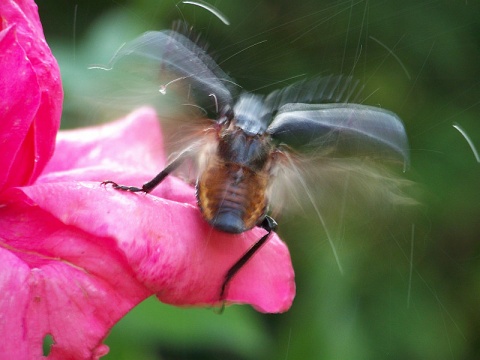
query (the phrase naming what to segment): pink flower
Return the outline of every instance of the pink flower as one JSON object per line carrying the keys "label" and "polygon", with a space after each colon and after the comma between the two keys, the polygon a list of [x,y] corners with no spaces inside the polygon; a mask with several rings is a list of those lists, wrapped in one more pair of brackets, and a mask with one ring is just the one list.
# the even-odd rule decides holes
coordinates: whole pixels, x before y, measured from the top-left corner
{"label": "pink flower", "polygon": [[59,126],[63,93],[61,88],[60,75],[57,63],[45,41],[36,6],[33,1],[25,0],[16,1],[2,0],[0,4],[0,143],[0,193],[8,187],[31,184],[40,174],[53,153],[55,136]]}
{"label": "pink flower", "polygon": [[[116,122],[102,126],[58,133],[55,152],[51,158],[59,121],[62,96],[58,67],[44,40],[35,5],[30,1],[1,0],[0,55],[0,112],[0,165],[0,280],[0,353],[2,358],[41,359],[44,336],[50,335],[54,342],[47,359],[97,359],[109,351],[102,342],[111,327],[134,306],[154,293],[162,302],[178,305],[218,305],[220,287],[227,269],[265,232],[257,228],[241,235],[230,235],[213,230],[203,219],[195,203],[194,190],[178,179],[169,176],[151,195],[125,193],[101,186],[101,180],[109,179],[129,184],[141,184],[165,165],[161,134],[155,114],[151,109],[143,108]],[[226,298],[231,303],[247,303],[263,312],[280,312],[289,309],[294,297],[293,272],[287,247],[275,234],[232,280]]]}

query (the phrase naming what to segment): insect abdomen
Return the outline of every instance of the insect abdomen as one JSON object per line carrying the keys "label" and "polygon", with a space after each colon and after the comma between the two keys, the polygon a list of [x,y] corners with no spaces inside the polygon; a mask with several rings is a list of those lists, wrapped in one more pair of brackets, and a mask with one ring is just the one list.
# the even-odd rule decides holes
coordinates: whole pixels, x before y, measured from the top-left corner
{"label": "insect abdomen", "polygon": [[216,159],[215,161],[211,161],[197,182],[197,197],[200,208],[204,217],[211,225],[220,230],[231,233],[241,233],[254,227],[265,214],[266,204],[266,190],[268,177],[265,171],[255,172],[247,167],[234,163],[229,163]]}

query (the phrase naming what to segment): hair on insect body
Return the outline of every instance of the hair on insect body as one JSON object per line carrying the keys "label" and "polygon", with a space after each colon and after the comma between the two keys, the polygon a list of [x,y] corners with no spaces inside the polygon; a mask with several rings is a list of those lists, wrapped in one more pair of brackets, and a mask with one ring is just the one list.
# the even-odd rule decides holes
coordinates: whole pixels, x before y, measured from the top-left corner
{"label": "hair on insect body", "polygon": [[[187,94],[212,118],[206,123],[198,119],[190,119],[204,126],[202,134],[176,155],[160,173],[140,187],[121,185],[111,180],[103,181],[118,190],[149,193],[186,160],[193,159],[196,166],[196,194],[198,205],[204,219],[214,228],[227,233],[238,234],[260,225],[266,232],[227,272],[219,289],[219,300],[224,300],[230,282],[235,275],[267,241],[278,224],[268,215],[269,205],[275,202],[279,192],[285,191],[284,177],[298,178],[310,201],[313,197],[301,175],[302,171],[311,173],[320,178],[330,170],[343,170],[341,165],[333,168],[326,158],[347,159],[353,155],[396,161],[403,164],[404,170],[408,165],[408,143],[404,127],[398,116],[387,110],[358,103],[362,86],[350,77],[332,75],[299,81],[265,96],[245,92],[223,71],[200,44],[199,39],[185,23],[177,22],[173,30],[147,32],[121,47],[113,58],[108,69],[121,68],[127,63],[142,75],[155,79],[160,84],[158,90],[164,95],[170,86]],[[312,164],[300,170],[299,162]],[[298,180],[288,178],[288,185]]]}

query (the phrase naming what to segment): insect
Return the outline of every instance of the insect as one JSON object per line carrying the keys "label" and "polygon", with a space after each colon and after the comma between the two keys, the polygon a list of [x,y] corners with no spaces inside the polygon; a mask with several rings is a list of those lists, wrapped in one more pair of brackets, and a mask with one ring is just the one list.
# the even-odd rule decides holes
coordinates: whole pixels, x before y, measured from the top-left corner
{"label": "insect", "polygon": [[405,130],[401,121],[394,113],[375,107],[349,102],[355,100],[361,90],[359,83],[350,77],[338,76],[328,76],[300,81],[264,96],[242,91],[228,75],[224,73],[193,34],[186,24],[178,23],[174,30],[148,32],[123,46],[112,59],[110,69],[118,67],[127,59],[140,74],[146,69],[154,69],[153,77],[161,83],[159,91],[164,94],[170,86],[187,89],[188,95],[214,116],[202,130],[202,136],[177,154],[160,173],[140,187],[122,185],[110,180],[103,182],[118,190],[149,193],[187,159],[195,159],[197,164],[196,193],[199,208],[205,220],[213,227],[223,232],[236,234],[244,232],[256,226],[261,227],[267,231],[226,273],[220,289],[220,300],[224,299],[230,281],[268,239],[277,226],[275,220],[267,214],[283,168],[295,167],[296,159],[324,153],[329,156],[342,153],[365,153],[370,156],[388,158],[408,164],[408,145]]}

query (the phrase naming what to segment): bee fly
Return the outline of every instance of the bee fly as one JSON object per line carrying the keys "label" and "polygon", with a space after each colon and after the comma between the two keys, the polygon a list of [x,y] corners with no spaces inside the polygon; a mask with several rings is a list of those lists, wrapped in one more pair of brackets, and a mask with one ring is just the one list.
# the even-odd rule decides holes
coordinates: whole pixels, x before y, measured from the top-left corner
{"label": "bee fly", "polygon": [[379,108],[354,103],[361,89],[356,81],[349,77],[337,76],[318,77],[311,80],[298,82],[264,96],[239,91],[238,87],[218,66],[185,23],[178,23],[174,30],[148,32],[121,47],[112,59],[109,70],[120,67],[124,61],[131,65],[140,73],[146,69],[153,69],[153,77],[157,80],[163,76],[164,85],[159,90],[164,94],[168,86],[183,85],[193,98],[215,117],[205,129],[203,138],[179,153],[160,173],[140,187],[120,185],[110,180],[104,182],[119,190],[149,193],[188,158],[197,160],[196,196],[203,218],[215,228],[228,233],[239,234],[260,225],[267,233],[257,241],[226,273],[220,289],[220,300],[224,300],[229,282],[235,275],[263,245],[278,225],[267,213],[272,191],[275,187],[280,167],[293,165],[293,157],[329,148],[356,154],[364,150],[369,156],[381,153],[381,157],[408,162],[407,138],[401,120],[393,113]]}

